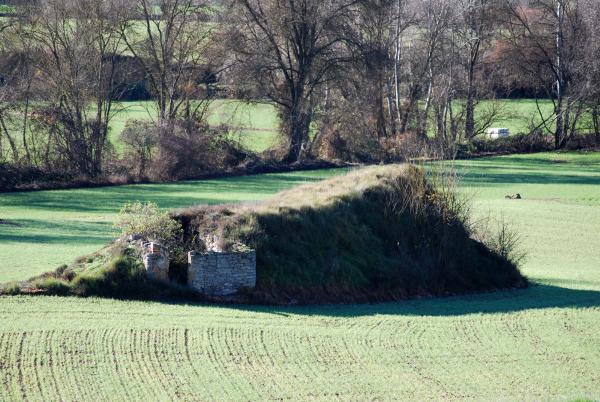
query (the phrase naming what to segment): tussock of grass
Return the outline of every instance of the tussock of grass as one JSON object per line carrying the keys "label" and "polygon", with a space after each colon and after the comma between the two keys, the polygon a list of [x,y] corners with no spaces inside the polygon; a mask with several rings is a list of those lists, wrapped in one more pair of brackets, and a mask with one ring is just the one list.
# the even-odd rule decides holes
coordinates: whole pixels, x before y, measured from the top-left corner
{"label": "tussock of grass", "polygon": [[265,203],[245,206],[198,207],[180,211],[177,217],[183,224],[188,242],[215,234],[225,246],[243,243],[257,250],[257,288],[253,295],[254,301],[284,303],[294,300],[304,303],[390,300],[426,296],[438,296],[523,286],[526,282],[517,269],[508,259],[471,238],[463,206],[452,192],[437,191],[427,184],[424,172],[413,167],[403,165],[362,169],[318,183],[305,185],[281,193]]}
{"label": "tussock of grass", "polygon": [[11,282],[0,286],[0,294],[9,295],[17,295],[21,293],[21,288],[19,283],[15,282]]}

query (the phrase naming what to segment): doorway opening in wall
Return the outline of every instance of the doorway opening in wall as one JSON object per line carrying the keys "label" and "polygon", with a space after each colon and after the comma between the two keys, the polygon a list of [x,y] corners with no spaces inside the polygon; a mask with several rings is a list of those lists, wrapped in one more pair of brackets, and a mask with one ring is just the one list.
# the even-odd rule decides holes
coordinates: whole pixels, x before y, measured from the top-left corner
{"label": "doorway opening in wall", "polygon": [[185,261],[179,262],[175,262],[171,261],[169,268],[169,272],[168,275],[171,282],[186,286],[188,283],[188,263]]}

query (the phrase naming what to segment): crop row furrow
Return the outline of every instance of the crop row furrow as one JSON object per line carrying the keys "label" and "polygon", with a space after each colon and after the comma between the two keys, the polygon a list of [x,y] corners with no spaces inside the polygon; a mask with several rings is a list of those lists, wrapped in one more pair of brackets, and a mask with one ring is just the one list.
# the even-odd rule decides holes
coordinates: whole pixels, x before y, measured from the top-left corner
{"label": "crop row furrow", "polygon": [[22,332],[11,332],[9,333],[4,333],[1,340],[3,345],[2,350],[2,371],[1,369],[3,390],[9,395],[9,400],[27,400],[27,397],[23,382],[23,375],[21,366],[22,362],[20,360],[26,333]]}
{"label": "crop row furrow", "polygon": [[229,364],[227,362],[231,360],[231,356],[227,356],[226,352],[223,347],[222,340],[224,331],[221,329],[209,328],[206,333],[207,337],[206,341],[207,349],[207,354],[211,368],[215,370],[220,380],[219,390],[222,395],[221,398],[231,400],[238,390],[238,387],[233,380],[228,369]]}
{"label": "crop row furrow", "polygon": [[[291,379],[287,360],[281,351],[281,347],[278,341],[282,336],[280,332],[268,330],[264,328],[254,328],[245,330],[245,338],[241,345],[248,360],[251,364],[250,369],[246,376],[248,381],[253,385],[254,392],[257,396],[264,395],[269,399],[290,399],[294,394],[293,388],[295,383]],[[256,372],[264,372],[266,375],[257,378],[253,373]]]}
{"label": "crop row furrow", "polygon": [[126,363],[122,358],[122,352],[119,346],[119,330],[110,328],[102,331],[102,343],[97,351],[100,359],[105,355],[105,363],[106,375],[110,375],[111,382],[110,386],[113,392],[118,391],[119,395],[125,399],[132,400],[134,393],[130,391],[135,388],[135,383],[132,384],[128,377]]}
{"label": "crop row furrow", "polygon": [[10,341],[12,340],[10,334],[2,332],[0,332],[0,400],[8,400],[9,390],[9,378],[8,374],[9,366],[9,349]]}
{"label": "crop row furrow", "polygon": [[153,367],[149,366],[151,360],[149,356],[150,352],[146,347],[143,338],[146,331],[138,329],[120,330],[119,335],[116,339],[122,342],[115,346],[122,350],[121,354],[122,358],[120,362],[127,374],[127,382],[129,385],[127,392],[131,395],[135,395],[139,398],[143,397],[151,399],[159,397],[162,390],[160,385],[157,380],[161,373],[155,373]]}

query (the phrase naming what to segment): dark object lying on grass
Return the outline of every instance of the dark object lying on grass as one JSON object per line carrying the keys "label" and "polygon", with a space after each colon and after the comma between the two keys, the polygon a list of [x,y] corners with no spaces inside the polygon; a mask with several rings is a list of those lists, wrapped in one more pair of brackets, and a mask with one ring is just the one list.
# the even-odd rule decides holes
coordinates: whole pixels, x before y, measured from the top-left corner
{"label": "dark object lying on grass", "polygon": [[17,227],[21,226],[21,225],[15,222],[10,221],[6,220],[0,219],[0,225],[12,226],[16,226]]}

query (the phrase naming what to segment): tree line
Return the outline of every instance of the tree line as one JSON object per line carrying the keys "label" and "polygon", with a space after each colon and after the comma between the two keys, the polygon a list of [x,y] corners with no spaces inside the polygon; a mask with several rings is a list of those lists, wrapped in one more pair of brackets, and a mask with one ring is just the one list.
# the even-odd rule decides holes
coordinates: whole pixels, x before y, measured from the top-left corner
{"label": "tree line", "polygon": [[[538,116],[532,116],[531,132],[552,132],[554,148],[561,149],[580,131],[592,132],[600,141],[600,3],[592,0],[63,0],[13,0],[15,12],[0,18],[0,163],[96,177],[120,169],[140,176],[164,178],[188,177],[241,162],[249,154],[227,136],[227,127],[211,127],[206,120],[211,101],[221,97],[274,104],[280,117],[284,146],[272,156],[287,164],[320,157],[362,161],[392,159],[433,146],[451,153],[457,145],[479,138],[503,112],[497,98],[521,94],[552,101],[552,114],[543,113],[538,104]],[[118,113],[124,113],[121,100],[141,95],[153,100],[152,121],[131,121],[121,135],[125,156],[116,151],[109,140],[110,123]]]}

